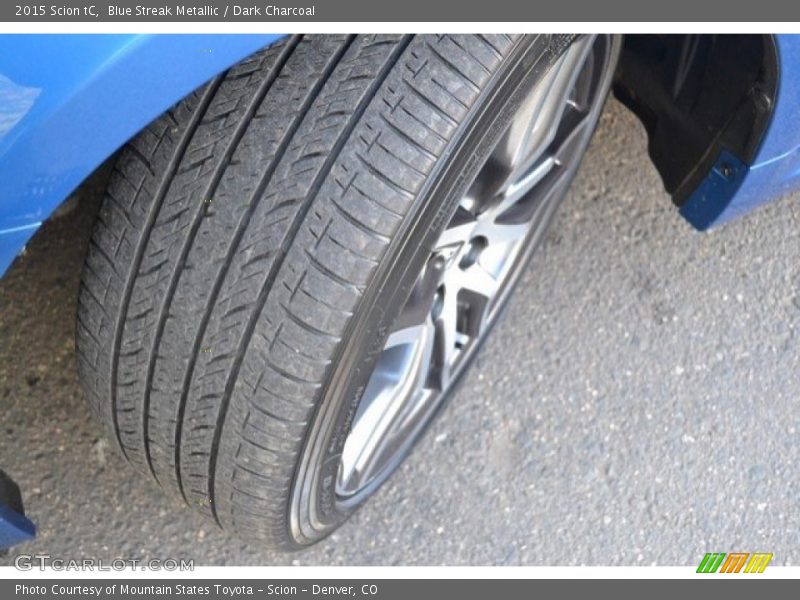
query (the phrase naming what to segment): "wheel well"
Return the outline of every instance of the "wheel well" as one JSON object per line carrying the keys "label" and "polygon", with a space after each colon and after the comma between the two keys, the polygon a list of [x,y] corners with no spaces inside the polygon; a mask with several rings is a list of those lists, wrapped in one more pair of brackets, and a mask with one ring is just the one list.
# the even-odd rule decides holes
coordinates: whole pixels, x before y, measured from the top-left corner
{"label": "wheel well", "polygon": [[706,176],[722,150],[726,150],[748,165],[752,163],[770,120],[778,87],[778,55],[774,37],[770,35],[721,35],[711,34],[657,35],[626,35],[614,82],[614,95],[634,112],[644,125],[648,135],[648,152],[675,204],[680,207]]}

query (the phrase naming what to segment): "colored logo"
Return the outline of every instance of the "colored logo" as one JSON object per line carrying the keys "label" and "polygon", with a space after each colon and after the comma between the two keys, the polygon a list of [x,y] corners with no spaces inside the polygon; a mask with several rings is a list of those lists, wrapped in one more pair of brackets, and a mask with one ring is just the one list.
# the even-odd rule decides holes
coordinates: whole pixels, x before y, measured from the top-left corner
{"label": "colored logo", "polygon": [[773,557],[773,553],[706,553],[695,572],[699,573],[763,573]]}

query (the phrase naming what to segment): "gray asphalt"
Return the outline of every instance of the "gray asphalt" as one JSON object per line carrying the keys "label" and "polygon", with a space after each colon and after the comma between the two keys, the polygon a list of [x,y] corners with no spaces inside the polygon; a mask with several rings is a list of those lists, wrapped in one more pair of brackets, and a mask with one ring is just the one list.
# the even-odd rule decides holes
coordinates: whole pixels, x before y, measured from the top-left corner
{"label": "gray asphalt", "polygon": [[22,485],[28,511],[40,528],[38,538],[16,550],[72,557],[194,558],[197,564],[372,564],[695,565],[706,551],[774,551],[774,564],[800,563],[800,369],[799,197],[787,198],[710,234],[696,234],[676,213],[646,155],[645,133],[632,116],[613,100],[608,106],[578,178],[504,316],[448,408],[392,482],[335,535],[309,551],[281,555],[245,545],[160,494],[155,485],[139,478],[112,450],[90,418],[75,375],[73,327],[79,267],[99,194],[85,189],[77,210],[48,224],[0,285],[0,410],[3,414],[0,465]]}

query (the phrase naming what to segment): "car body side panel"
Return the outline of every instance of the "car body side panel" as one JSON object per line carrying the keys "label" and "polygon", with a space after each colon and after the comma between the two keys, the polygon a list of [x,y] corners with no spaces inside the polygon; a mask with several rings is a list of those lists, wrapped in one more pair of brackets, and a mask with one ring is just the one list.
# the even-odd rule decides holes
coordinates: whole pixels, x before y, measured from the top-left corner
{"label": "car body side panel", "polygon": [[167,109],[199,86],[250,54],[282,37],[275,35],[4,35],[0,37],[0,209],[0,276],[45,218],[95,169],[129,139]]}
{"label": "car body side panel", "polygon": [[800,34],[776,35],[779,66],[779,79],[777,95],[771,121],[752,165],[745,165],[734,157],[721,153],[708,177],[687,200],[681,208],[681,214],[697,228],[703,230],[747,213],[759,206],[800,188]]}

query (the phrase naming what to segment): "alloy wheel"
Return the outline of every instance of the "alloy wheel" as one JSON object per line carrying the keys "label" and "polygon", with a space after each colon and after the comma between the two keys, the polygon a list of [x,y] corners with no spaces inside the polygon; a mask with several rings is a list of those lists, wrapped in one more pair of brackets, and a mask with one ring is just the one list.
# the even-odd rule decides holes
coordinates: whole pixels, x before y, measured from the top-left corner
{"label": "alloy wheel", "polygon": [[605,96],[611,47],[607,36],[587,36],[578,39],[531,90],[516,111],[507,130],[481,169],[434,247],[391,330],[366,387],[346,439],[336,485],[337,498],[348,504],[394,468],[435,412],[493,324],[531,249],[536,245],[553,210],[562,197],[583,154]]}

